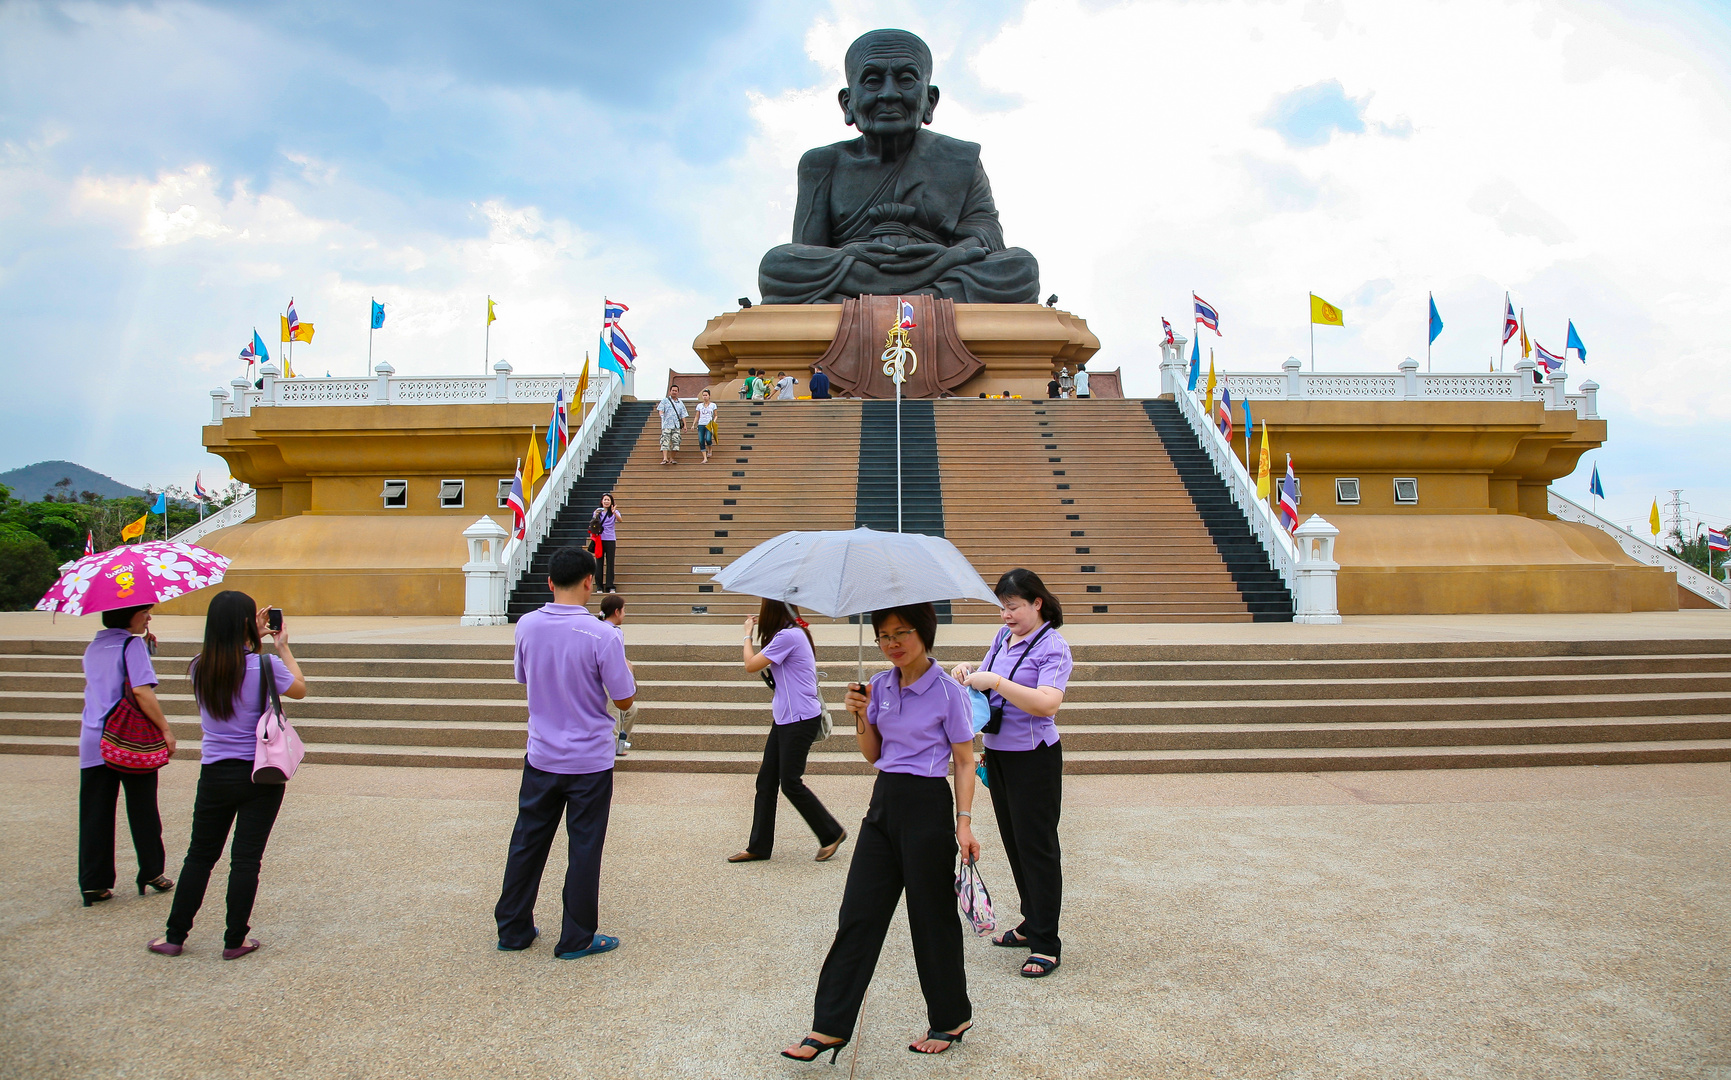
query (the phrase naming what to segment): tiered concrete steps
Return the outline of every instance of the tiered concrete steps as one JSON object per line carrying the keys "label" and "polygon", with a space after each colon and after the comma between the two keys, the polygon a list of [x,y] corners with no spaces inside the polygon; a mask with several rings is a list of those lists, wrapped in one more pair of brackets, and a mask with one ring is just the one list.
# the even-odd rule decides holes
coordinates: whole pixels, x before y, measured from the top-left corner
{"label": "tiered concrete steps", "polygon": [[[1059,720],[1071,772],[1296,771],[1731,761],[1731,647],[1721,640],[1643,641],[1235,645],[1195,646],[1076,645],[1076,673]],[[510,646],[308,642],[297,649],[313,688],[308,699],[287,705],[314,762],[512,768],[522,759],[525,718],[522,688],[511,679]],[[633,646],[642,709],[631,752],[621,770],[754,772],[769,719],[768,691],[757,677],[743,673],[736,646]],[[0,752],[74,755],[82,698],[79,641],[0,642]],[[868,773],[839,704],[843,684],[854,675],[854,649],[826,646],[818,654],[838,732],[811,756],[813,773]],[[192,643],[165,643],[158,661],[161,697],[181,739],[181,757],[196,759],[199,730],[184,672]],[[941,646],[941,661],[978,660],[977,650]]]}
{"label": "tiered concrete steps", "polygon": [[[1035,570],[1064,604],[1068,620],[1113,622],[1250,621],[1260,614],[1290,618],[1291,602],[1284,592],[1272,603],[1254,603],[1236,580],[1142,403],[1134,400],[945,400],[935,403],[947,535],[989,580],[1017,565]],[[1241,540],[1254,545],[1246,527]]]}

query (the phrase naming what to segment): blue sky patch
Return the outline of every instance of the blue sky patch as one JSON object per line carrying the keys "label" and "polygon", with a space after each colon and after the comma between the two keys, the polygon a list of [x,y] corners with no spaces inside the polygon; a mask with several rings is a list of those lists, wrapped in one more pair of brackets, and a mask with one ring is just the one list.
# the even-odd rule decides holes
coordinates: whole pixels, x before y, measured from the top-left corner
{"label": "blue sky patch", "polygon": [[1275,131],[1292,147],[1314,147],[1326,144],[1336,132],[1358,134],[1365,132],[1364,109],[1369,97],[1359,99],[1349,98],[1338,80],[1333,79],[1290,91],[1275,98],[1261,125]]}

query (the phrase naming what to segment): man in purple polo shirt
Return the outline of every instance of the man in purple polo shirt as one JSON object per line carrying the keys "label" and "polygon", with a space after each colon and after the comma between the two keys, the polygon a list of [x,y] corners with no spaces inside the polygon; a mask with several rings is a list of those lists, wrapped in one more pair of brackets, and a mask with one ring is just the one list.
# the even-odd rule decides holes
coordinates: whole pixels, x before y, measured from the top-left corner
{"label": "man in purple polo shirt", "polygon": [[501,952],[528,949],[539,932],[532,921],[540,880],[562,813],[567,819],[569,854],[563,897],[562,930],[555,957],[570,959],[615,949],[620,939],[597,932],[600,863],[609,818],[615,750],[614,724],[605,707],[610,699],[621,711],[632,707],[636,687],[625,657],[622,636],[584,608],[595,587],[596,561],[589,552],[567,546],[552,554],[548,580],[555,600],[520,618],[515,630],[515,678],[528,686],[528,740],[519,803],[501,894],[495,910]]}

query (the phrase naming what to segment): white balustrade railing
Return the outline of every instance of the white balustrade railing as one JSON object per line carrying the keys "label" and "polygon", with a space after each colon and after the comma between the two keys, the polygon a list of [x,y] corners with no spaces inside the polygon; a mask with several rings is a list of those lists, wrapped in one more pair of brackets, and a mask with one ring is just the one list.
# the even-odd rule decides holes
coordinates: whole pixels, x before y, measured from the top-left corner
{"label": "white balustrade railing", "polygon": [[[578,379],[571,375],[513,375],[511,364],[502,360],[494,364],[492,377],[396,376],[390,364],[379,362],[371,378],[281,378],[275,364],[263,365],[258,386],[240,377],[231,382],[232,390],[212,389],[212,415],[207,425],[220,425],[225,418],[248,416],[255,407],[289,407],[498,403],[552,403],[562,388],[570,400]],[[586,399],[592,402],[599,400],[601,379],[593,377]]]}
{"label": "white balustrade railing", "polygon": [[1678,585],[1720,608],[1731,608],[1731,587],[1708,576],[1706,572],[1678,559],[1668,551],[1634,534],[1550,489],[1547,502],[1548,511],[1561,520],[1589,525],[1599,529],[1617,540],[1623,551],[1639,562],[1664,569],[1675,575]]}
{"label": "white balustrade railing", "polygon": [[216,512],[205,517],[196,524],[174,535],[172,541],[191,544],[214,532],[249,520],[257,514],[257,491],[248,491],[242,496]]}
{"label": "white balustrade railing", "polygon": [[557,463],[529,507],[523,539],[512,539],[505,549],[504,560],[507,567],[505,586],[508,595],[527,571],[534,552],[549,532],[573,485],[583,474],[587,463],[609,426],[623,397],[623,387],[616,374],[604,371],[599,381],[592,380],[590,390],[596,396],[594,406],[582,422],[566,453]]}
{"label": "white balustrade railing", "polygon": [[1222,433],[1204,414],[1204,407],[1195,394],[1179,388],[1174,397],[1180,411],[1206,451],[1217,474],[1222,478],[1235,503],[1245,515],[1252,533],[1265,550],[1271,567],[1278,572],[1289,590],[1296,588],[1295,567],[1298,555],[1292,539],[1276,518],[1267,501],[1257,497],[1255,482]]}

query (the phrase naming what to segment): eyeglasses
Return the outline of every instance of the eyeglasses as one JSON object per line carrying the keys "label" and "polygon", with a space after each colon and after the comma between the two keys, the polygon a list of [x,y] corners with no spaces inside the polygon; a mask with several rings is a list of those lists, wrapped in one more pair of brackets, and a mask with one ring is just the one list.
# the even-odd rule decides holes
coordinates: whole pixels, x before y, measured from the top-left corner
{"label": "eyeglasses", "polygon": [[876,641],[882,648],[903,643],[909,636],[918,633],[912,629],[905,629],[892,633],[881,633],[876,636]]}

